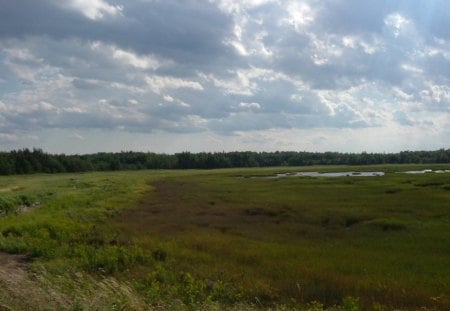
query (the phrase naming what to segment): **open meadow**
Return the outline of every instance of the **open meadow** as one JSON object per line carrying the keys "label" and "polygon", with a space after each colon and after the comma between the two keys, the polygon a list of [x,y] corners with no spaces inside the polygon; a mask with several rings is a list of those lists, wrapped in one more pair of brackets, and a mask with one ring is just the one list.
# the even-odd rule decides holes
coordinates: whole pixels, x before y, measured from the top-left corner
{"label": "open meadow", "polygon": [[[139,171],[11,176],[0,176],[0,309],[73,310],[325,310],[450,310],[450,173],[405,174],[400,171],[431,169],[450,170],[450,165],[392,165],[388,166],[332,167],[298,167],[204,170]],[[372,171],[385,172],[384,176],[353,176],[329,177],[289,176],[274,179],[275,173],[304,172]]]}

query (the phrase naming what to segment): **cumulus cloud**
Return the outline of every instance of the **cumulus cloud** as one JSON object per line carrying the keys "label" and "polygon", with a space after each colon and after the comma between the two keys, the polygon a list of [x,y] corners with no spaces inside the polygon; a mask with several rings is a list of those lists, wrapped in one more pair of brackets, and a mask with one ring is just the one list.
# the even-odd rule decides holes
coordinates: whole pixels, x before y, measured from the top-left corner
{"label": "cumulus cloud", "polygon": [[239,105],[240,108],[249,109],[260,109],[261,107],[262,106],[258,103],[254,102],[249,103],[243,102],[242,101]]}
{"label": "cumulus cloud", "polygon": [[167,76],[146,76],[145,79],[150,89],[154,92],[158,94],[163,90],[168,89],[178,89],[182,88],[200,91],[203,90],[203,86],[199,82],[181,79],[179,78]]}
{"label": "cumulus cloud", "polygon": [[314,22],[316,13],[314,9],[306,2],[291,1],[287,6],[288,17],[283,20],[285,22],[293,26],[296,31],[303,31],[305,27],[306,27]]}
{"label": "cumulus cloud", "polygon": [[[302,132],[305,137],[305,146],[340,140],[334,136],[349,130],[355,138],[358,132],[371,137],[377,132],[406,135],[402,128],[413,128],[417,136],[424,137],[421,131],[433,129],[434,145],[417,140],[424,148],[450,142],[446,137],[450,116],[450,5],[441,1],[413,0],[409,2],[342,0],[324,2],[313,0],[298,1],[256,0],[241,1],[211,0],[200,4],[196,1],[154,1],[72,0],[63,2],[51,0],[0,1],[0,140],[14,147],[21,137],[41,131],[88,144],[84,130],[94,131],[103,139],[112,133],[168,133],[175,136],[181,133],[221,137],[232,146],[231,137],[246,137],[246,141],[253,140],[252,146],[268,146],[262,140],[281,136],[273,133]],[[363,149],[365,139],[355,139]],[[283,149],[289,144],[280,141]]]}
{"label": "cumulus cloud", "polygon": [[105,44],[99,41],[94,41],[91,45],[92,50],[96,51],[102,54],[106,57],[112,57],[112,59],[121,62],[125,65],[132,66],[141,69],[156,69],[160,67],[162,62],[152,55],[147,55],[141,56],[134,53],[130,51],[123,50],[114,46]]}
{"label": "cumulus cloud", "polygon": [[394,14],[389,14],[384,20],[384,22],[390,29],[395,37],[397,37],[408,28],[408,25],[412,22],[400,14],[398,13],[392,13]]}
{"label": "cumulus cloud", "polygon": [[68,0],[68,6],[73,9],[81,13],[88,18],[94,20],[101,19],[105,17],[105,15],[111,15],[113,16],[119,14],[122,10],[122,6],[112,5],[107,2],[103,0]]}

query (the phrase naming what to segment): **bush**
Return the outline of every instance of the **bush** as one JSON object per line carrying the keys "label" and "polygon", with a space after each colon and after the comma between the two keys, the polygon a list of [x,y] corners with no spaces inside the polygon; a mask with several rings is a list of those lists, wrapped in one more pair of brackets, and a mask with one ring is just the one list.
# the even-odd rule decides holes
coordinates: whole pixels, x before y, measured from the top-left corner
{"label": "bush", "polygon": [[14,200],[6,198],[0,197],[0,215],[4,214],[8,214],[12,212],[16,211],[17,202]]}

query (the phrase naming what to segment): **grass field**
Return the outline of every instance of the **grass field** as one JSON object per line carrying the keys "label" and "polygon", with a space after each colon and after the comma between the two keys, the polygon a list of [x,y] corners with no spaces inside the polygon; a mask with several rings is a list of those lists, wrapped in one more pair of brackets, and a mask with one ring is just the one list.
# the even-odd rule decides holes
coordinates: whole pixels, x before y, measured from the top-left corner
{"label": "grass field", "polygon": [[[207,171],[149,171],[0,177],[0,249],[5,253],[26,255],[18,258],[26,262],[0,272],[0,303],[11,308],[86,310],[134,309],[177,310],[255,310],[259,309],[290,310],[389,310],[393,309],[416,310],[450,310],[450,173],[436,174],[400,174],[396,172],[417,169],[450,169],[448,165],[415,166],[328,167],[211,170]],[[383,177],[345,177],[331,178],[289,177],[280,179],[270,178],[241,178],[247,176],[266,176],[276,172],[374,170],[387,172]],[[22,272],[15,282],[13,275]]]}

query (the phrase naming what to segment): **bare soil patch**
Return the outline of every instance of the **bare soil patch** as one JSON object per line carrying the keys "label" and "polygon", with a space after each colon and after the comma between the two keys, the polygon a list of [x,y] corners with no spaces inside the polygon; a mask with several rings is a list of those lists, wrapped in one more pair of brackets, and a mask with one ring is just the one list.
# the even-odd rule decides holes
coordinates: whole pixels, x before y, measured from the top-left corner
{"label": "bare soil patch", "polygon": [[48,298],[48,294],[39,286],[37,281],[32,278],[27,270],[27,264],[28,260],[25,255],[17,255],[0,252],[0,311],[5,310],[21,310],[25,308],[32,311],[37,306],[46,306],[51,310],[53,305]]}

